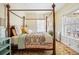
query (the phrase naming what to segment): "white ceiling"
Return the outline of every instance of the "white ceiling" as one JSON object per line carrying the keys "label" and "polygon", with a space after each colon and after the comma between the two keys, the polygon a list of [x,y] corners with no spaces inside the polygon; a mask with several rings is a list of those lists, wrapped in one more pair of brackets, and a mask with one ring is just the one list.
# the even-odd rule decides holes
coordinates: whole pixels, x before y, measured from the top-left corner
{"label": "white ceiling", "polygon": [[[11,9],[52,9],[52,4],[50,3],[11,3],[10,5]],[[30,14],[32,14],[37,13],[38,17],[40,14],[44,16],[44,14],[47,14],[52,12],[50,11],[18,11],[14,13],[20,12],[21,13],[25,13],[25,15]],[[63,7],[64,5],[64,3],[57,3],[55,4],[56,6],[56,11],[57,11]],[[21,17],[21,14],[17,14],[20,15]]]}
{"label": "white ceiling", "polygon": [[72,16],[70,17],[76,16],[77,17],[78,16],[79,18],[79,9],[77,10],[75,10],[67,14],[66,16]]}
{"label": "white ceiling", "polygon": [[[13,9],[35,9],[33,8],[38,9],[52,9],[52,4],[50,3],[12,3],[10,5],[12,10]],[[64,3],[58,3],[54,4],[56,5],[56,10],[57,10],[64,6]]]}

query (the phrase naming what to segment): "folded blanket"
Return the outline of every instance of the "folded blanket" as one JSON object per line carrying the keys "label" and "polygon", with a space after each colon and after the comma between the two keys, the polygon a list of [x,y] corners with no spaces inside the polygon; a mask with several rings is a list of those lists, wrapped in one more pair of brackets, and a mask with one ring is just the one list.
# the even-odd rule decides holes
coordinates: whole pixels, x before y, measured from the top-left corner
{"label": "folded blanket", "polygon": [[25,35],[27,34],[21,34],[23,35],[19,35],[18,40],[18,49],[25,49]]}

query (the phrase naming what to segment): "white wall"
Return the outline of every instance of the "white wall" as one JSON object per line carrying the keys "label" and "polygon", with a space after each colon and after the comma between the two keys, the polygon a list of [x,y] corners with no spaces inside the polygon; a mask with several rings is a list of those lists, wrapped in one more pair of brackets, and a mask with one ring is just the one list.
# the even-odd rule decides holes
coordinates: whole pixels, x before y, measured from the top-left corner
{"label": "white wall", "polygon": [[63,7],[59,10],[56,12],[56,36],[60,35],[57,33],[62,32],[62,17],[63,15],[67,15],[67,14],[72,12],[77,9],[79,9],[79,3],[67,3],[63,6],[65,7]]}
{"label": "white wall", "polygon": [[34,32],[38,31],[37,30],[37,21],[35,20],[26,20],[26,25],[27,23],[28,28]]}
{"label": "white wall", "polygon": [[[10,23],[11,27],[13,25],[18,25],[20,27],[22,24],[23,20],[11,13],[10,14]],[[20,14],[19,12],[18,14]]]}
{"label": "white wall", "polygon": [[3,18],[5,17],[5,7],[3,3],[0,3],[0,17]]}
{"label": "white wall", "polygon": [[50,32],[48,31],[53,31],[53,19],[52,15],[53,17],[52,13],[49,17],[48,15],[47,22],[47,31]]}
{"label": "white wall", "polygon": [[[26,23],[29,29],[31,29],[33,32],[37,32],[37,20],[41,20],[41,19],[45,20],[45,17],[42,13],[42,12],[37,11],[39,12],[35,11],[37,12],[30,11],[32,12],[26,12]],[[27,20],[28,19],[30,20]],[[41,24],[41,23],[40,22],[40,24]]]}
{"label": "white wall", "polygon": [[0,25],[6,26],[6,12],[5,5],[2,3],[0,3]]}

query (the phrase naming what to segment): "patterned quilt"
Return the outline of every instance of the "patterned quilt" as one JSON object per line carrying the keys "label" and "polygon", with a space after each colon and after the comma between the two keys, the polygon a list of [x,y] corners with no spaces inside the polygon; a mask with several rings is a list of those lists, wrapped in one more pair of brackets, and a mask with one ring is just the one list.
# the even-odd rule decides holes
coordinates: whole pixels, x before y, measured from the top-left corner
{"label": "patterned quilt", "polygon": [[52,38],[49,34],[43,33],[30,33],[32,34],[27,34],[22,37],[19,38],[18,43],[19,43],[18,46],[20,49],[23,48],[29,48],[27,47],[32,48],[47,48],[51,47],[52,49]]}
{"label": "patterned quilt", "polygon": [[42,34],[28,34],[27,36],[26,34],[25,40],[26,44],[44,44],[45,42],[45,36]]}

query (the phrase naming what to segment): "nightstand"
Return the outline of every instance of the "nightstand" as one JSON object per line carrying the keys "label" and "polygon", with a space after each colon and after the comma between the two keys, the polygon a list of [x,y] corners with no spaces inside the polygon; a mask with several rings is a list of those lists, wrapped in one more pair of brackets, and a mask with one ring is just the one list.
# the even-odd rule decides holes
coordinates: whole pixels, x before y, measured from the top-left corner
{"label": "nightstand", "polygon": [[7,38],[0,38],[0,55],[11,55],[11,38],[9,37],[5,37]]}

